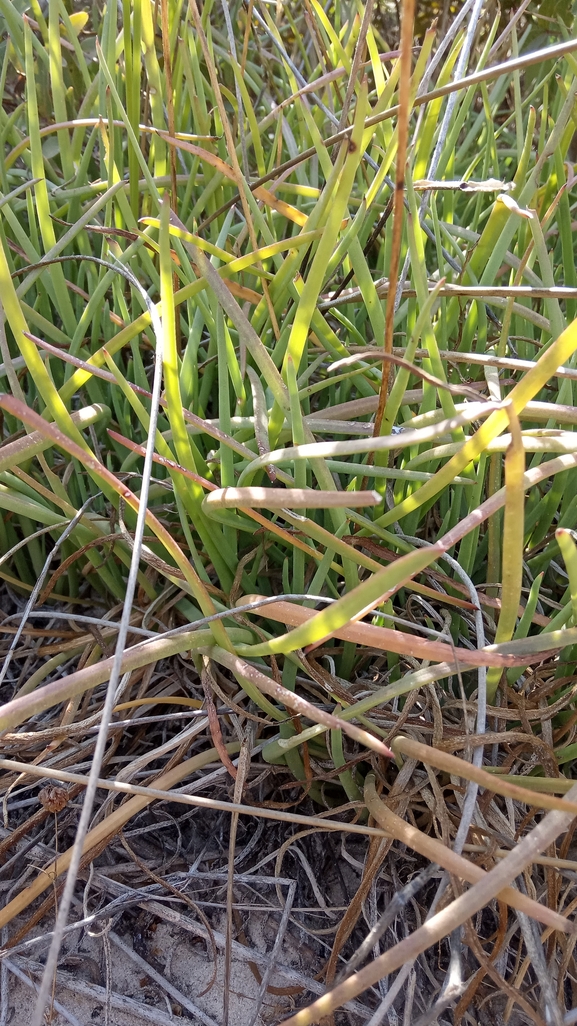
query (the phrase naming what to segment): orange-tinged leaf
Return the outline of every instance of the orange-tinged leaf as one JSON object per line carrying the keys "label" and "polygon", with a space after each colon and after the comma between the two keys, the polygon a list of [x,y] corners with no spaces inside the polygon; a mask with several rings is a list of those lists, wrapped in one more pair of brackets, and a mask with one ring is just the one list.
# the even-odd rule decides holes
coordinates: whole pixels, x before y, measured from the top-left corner
{"label": "orange-tinged leaf", "polygon": [[229,279],[223,278],[224,283],[228,288],[231,294],[237,298],[247,301],[253,305],[258,305],[262,299],[262,295],[251,289],[243,286]]}
{"label": "orange-tinged leaf", "polygon": [[268,206],[300,226],[304,226],[308,219],[308,215],[286,202],[278,198],[268,190],[263,187],[259,187],[255,192],[255,196],[262,201]]}

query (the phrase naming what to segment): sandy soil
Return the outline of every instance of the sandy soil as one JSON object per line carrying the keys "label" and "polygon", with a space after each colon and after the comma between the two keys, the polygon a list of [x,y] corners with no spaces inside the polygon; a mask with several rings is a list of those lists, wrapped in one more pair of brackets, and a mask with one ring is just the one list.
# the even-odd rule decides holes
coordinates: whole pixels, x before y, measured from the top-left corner
{"label": "sandy soil", "polygon": [[[166,994],[159,985],[127,958],[112,952],[112,997],[109,1021],[110,1026],[138,1026],[150,1022],[160,1026],[170,1022],[175,1026],[186,1026],[212,1023],[221,1026],[223,1007],[223,960],[220,956],[216,983],[207,994],[200,996],[212,976],[211,968],[206,959],[189,950],[164,927],[159,927],[159,937],[154,949],[163,956],[168,955],[170,964],[164,971],[166,978],[205,1015],[201,1018],[190,1011],[184,1011],[179,1001]],[[83,1025],[106,1026],[106,989],[86,979],[86,972],[60,971],[55,991],[56,1007],[52,1026]],[[232,967],[229,1026],[249,1026],[253,1017],[258,985],[247,964],[234,963]],[[10,972],[8,1026],[29,1026],[34,1005],[35,992]],[[271,1026],[287,1013],[286,999],[270,996],[265,1000],[254,1026]],[[130,999],[130,1006],[123,1011],[119,999]],[[24,963],[15,958],[14,962],[19,969]],[[93,993],[81,993],[85,988]]]}
{"label": "sandy soil", "polygon": [[[159,922],[148,948],[146,961],[134,951],[130,937],[117,936],[123,948],[118,946],[115,935],[110,945],[111,1003],[108,1016],[106,1009],[106,945],[101,939],[84,937],[78,947],[69,944],[69,952],[74,946],[74,954],[63,952],[55,990],[55,1006],[51,1026],[143,1026],[147,1023],[163,1026],[222,1026],[224,962],[222,953],[218,954],[216,982],[206,994],[202,993],[210,983],[213,973],[213,962],[207,956],[205,946],[170,924]],[[259,985],[248,964],[232,959],[229,1026],[272,1026],[283,1019],[291,1007],[289,998],[266,994],[256,1021],[254,1015]],[[8,973],[8,1014],[6,1026],[29,1026],[34,1005],[36,984],[42,967],[15,955],[7,963],[20,972],[19,978],[11,968]],[[276,974],[271,981],[274,986],[286,987],[287,980]],[[183,1009],[178,993],[189,1001],[189,1009]],[[299,960],[295,953],[291,959],[297,969]],[[160,984],[161,975],[167,981],[169,989]],[[258,944],[262,952],[267,946]]]}

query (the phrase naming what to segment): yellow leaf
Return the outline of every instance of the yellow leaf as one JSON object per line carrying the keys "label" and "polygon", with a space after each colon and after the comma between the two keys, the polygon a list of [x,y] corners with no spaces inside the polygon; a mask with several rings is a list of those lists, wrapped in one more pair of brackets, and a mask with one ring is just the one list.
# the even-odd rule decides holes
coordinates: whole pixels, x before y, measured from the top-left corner
{"label": "yellow leaf", "polygon": [[88,22],[89,16],[87,12],[83,11],[74,13],[69,16],[69,19],[75,34],[78,37],[80,33]]}

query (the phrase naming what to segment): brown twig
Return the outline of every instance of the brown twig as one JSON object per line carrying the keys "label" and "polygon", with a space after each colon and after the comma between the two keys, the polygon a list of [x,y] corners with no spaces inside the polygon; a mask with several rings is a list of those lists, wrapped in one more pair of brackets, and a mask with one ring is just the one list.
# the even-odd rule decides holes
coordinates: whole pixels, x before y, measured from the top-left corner
{"label": "brown twig", "polygon": [[[386,354],[392,354],[394,318],[404,218],[404,192],[405,170],[408,148],[409,133],[411,73],[415,4],[415,0],[404,0],[402,8],[401,41],[401,66],[399,86],[399,109],[397,127],[398,140],[397,145],[396,170],[393,215],[393,229],[389,270],[389,287],[386,304],[384,350]],[[374,425],[374,436],[380,435],[387,399],[390,367],[388,361],[383,367],[379,396],[379,402]]]}

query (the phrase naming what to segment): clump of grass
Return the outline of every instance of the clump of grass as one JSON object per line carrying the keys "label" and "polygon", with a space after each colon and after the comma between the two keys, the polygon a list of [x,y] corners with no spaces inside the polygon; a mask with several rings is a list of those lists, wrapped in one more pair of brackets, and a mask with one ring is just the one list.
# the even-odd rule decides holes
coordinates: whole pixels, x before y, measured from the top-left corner
{"label": "clump of grass", "polygon": [[[571,893],[560,889],[577,812],[574,661],[577,643],[576,468],[577,290],[572,221],[577,44],[563,22],[521,6],[507,20],[471,0],[444,27],[415,33],[413,0],[404,1],[400,30],[373,5],[180,3],[170,0],[89,6],[1,2],[0,290],[1,316],[0,577],[3,583],[2,758],[8,849],[47,820],[50,808],[18,821],[22,793],[52,778],[85,795],[75,837],[29,884],[14,885],[0,919],[12,947],[57,903],[58,912],[37,1002],[38,1024],[50,995],[77,877],[151,802],[171,800],[227,815],[224,1023],[228,1021],[237,839],[263,817],[367,838],[358,879],[335,933],[324,976],[328,988],[362,936],[358,921],[385,864],[397,866],[400,844],[418,854],[426,926],[416,922],[407,937],[288,1020],[295,1026],[319,1020],[398,969],[391,991],[354,1008],[379,1023],[393,1005],[424,1024],[451,1006],[459,1024],[488,1002],[493,1014],[560,1023],[572,1004]],[[415,960],[440,941],[445,982],[435,993]],[[205,775],[216,786],[204,801],[172,790],[192,774]],[[381,936],[413,895],[409,886],[401,903],[384,912]],[[499,938],[489,957],[470,926],[476,914],[477,930]],[[148,748],[144,724],[165,722]],[[272,963],[276,964],[289,920],[288,904]],[[115,808],[105,789],[134,796]],[[555,932],[544,949],[535,921]],[[435,863],[450,876],[430,884]],[[228,795],[218,789],[228,773],[235,783]],[[271,981],[261,980],[257,1012]],[[523,872],[529,893],[513,885]]]}

